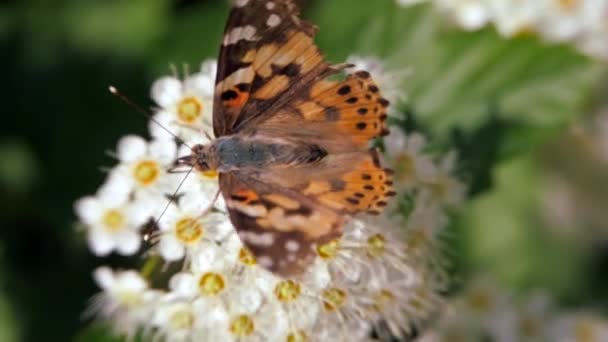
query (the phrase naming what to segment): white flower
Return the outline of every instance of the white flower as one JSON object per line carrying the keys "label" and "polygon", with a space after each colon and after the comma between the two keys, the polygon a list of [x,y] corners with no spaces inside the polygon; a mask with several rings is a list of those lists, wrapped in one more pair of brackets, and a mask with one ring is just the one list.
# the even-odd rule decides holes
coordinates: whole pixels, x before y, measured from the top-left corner
{"label": "white flower", "polygon": [[468,30],[476,30],[481,28],[486,25],[491,18],[490,11],[485,1],[481,0],[436,0],[437,7],[442,11],[453,17],[457,24]]}
{"label": "white flower", "polygon": [[593,342],[608,341],[608,321],[590,313],[579,312],[581,313],[568,313],[564,314],[553,322],[550,328],[550,336],[549,340],[557,342]]}
{"label": "white flower", "polygon": [[526,31],[534,30],[537,26],[542,14],[542,8],[541,1],[533,0],[485,0],[488,4],[495,25],[500,34],[507,37],[511,37]]}
{"label": "white flower", "polygon": [[390,101],[389,114],[395,114],[399,104],[405,102],[407,99],[407,95],[403,88],[403,84],[406,77],[410,74],[410,70],[391,70],[387,68],[385,64],[380,58],[369,56],[362,56],[352,55],[347,58],[347,63],[354,64],[353,68],[349,69],[350,72],[355,72],[361,70],[366,70],[372,75],[373,79],[382,92],[383,97]]}
{"label": "white flower", "polygon": [[191,138],[199,135],[212,134],[212,117],[214,88],[216,69],[214,59],[203,63],[201,71],[188,76],[182,81],[174,77],[164,77],[156,81],[152,86],[151,95],[154,100],[160,107],[150,124],[151,135],[157,138],[165,139],[172,136],[166,130],[178,136],[188,144]]}
{"label": "white flower", "polygon": [[543,14],[539,23],[539,30],[544,37],[552,41],[573,41],[578,38],[587,31],[591,31],[600,26],[608,17],[608,1],[604,0],[543,0],[539,2],[543,5],[539,10]]}
{"label": "white flower", "polygon": [[606,10],[603,18],[597,26],[589,28],[587,30],[583,35],[576,40],[577,46],[585,53],[596,58],[608,61],[608,42],[605,40],[608,35],[608,10]]}
{"label": "white flower", "polygon": [[457,156],[456,152],[452,151],[441,158],[434,169],[434,172],[427,173],[421,176],[421,182],[429,192],[432,199],[440,203],[450,206],[455,206],[461,203],[466,196],[466,186],[459,180],[455,177],[454,173],[457,162]]}
{"label": "white flower", "polygon": [[154,313],[153,320],[153,324],[158,330],[155,336],[161,336],[168,341],[192,341],[197,339],[198,332],[197,327],[197,320],[205,313],[197,311],[190,301],[173,300],[171,297],[163,300],[159,301],[157,308]]}
{"label": "white flower", "polygon": [[95,282],[103,291],[94,297],[91,311],[97,314],[103,319],[107,319],[111,321],[114,329],[122,333],[126,333],[131,336],[139,329],[142,321],[148,318],[154,307],[155,300],[160,296],[159,292],[150,289],[146,281],[137,272],[129,270],[130,271],[115,272],[107,267],[100,267],[95,270],[94,275]]}
{"label": "white flower", "polygon": [[[216,241],[220,241],[227,235],[225,230],[230,228],[227,215],[209,212],[203,213],[198,202],[190,201],[191,197],[188,198],[180,198],[179,205],[171,204],[159,220],[159,227],[161,231],[160,240],[158,245],[158,249],[162,257],[167,261],[177,261],[186,257],[191,257],[193,253],[200,249],[204,249],[215,248]],[[214,236],[214,232],[219,232],[223,235],[218,237]]]}
{"label": "white flower", "polygon": [[422,135],[414,133],[407,136],[402,130],[397,127],[393,127],[390,134],[384,139],[387,163],[394,172],[393,179],[398,190],[406,190],[410,189],[418,183],[420,178],[432,174],[436,173],[434,166],[430,157],[423,154],[426,143],[426,141]]}
{"label": "white flower", "polygon": [[122,138],[118,143],[117,154],[120,164],[113,169],[111,173],[111,177],[119,178],[126,188],[132,190],[136,199],[147,198],[156,198],[159,202],[156,209],[161,208],[167,203],[166,196],[172,194],[177,188],[179,181],[184,177],[177,174],[170,174],[166,171],[172,164],[176,157],[177,145],[171,140],[154,140],[148,143],[141,137],[131,135]]}
{"label": "white flower", "polygon": [[122,255],[132,255],[138,251],[141,241],[139,231],[146,222],[151,218],[153,213],[148,203],[144,201],[134,202],[129,200],[129,194],[125,192],[126,185],[118,179],[109,179],[99,190],[96,196],[85,197],[76,202],[75,209],[82,222],[87,226],[87,238],[90,249],[96,256],[105,256],[115,250]]}
{"label": "white flower", "polygon": [[409,6],[425,2],[427,2],[430,0],[397,0],[397,4],[401,6]]}

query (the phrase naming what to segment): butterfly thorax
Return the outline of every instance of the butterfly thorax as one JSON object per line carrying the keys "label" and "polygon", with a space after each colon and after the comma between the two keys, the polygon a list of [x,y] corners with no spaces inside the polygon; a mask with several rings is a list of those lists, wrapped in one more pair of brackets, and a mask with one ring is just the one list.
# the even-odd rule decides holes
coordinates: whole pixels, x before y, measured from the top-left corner
{"label": "butterfly thorax", "polygon": [[209,145],[194,148],[192,158],[198,169],[212,169],[222,173],[243,170],[249,170],[254,171],[264,169],[274,165],[299,165],[319,161],[327,155],[326,151],[316,145],[294,142],[287,139],[260,137],[245,137],[237,135],[218,138]]}

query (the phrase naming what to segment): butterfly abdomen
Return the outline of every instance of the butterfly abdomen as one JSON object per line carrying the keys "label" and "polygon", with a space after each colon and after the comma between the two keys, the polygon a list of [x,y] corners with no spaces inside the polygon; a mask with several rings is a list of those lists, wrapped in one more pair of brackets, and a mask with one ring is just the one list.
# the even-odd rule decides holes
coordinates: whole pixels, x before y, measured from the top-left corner
{"label": "butterfly abdomen", "polygon": [[289,165],[309,163],[321,160],[327,155],[327,151],[316,145],[299,144],[276,138],[272,139],[256,138],[245,138],[233,136],[219,138],[215,143],[215,150],[219,164],[218,169],[223,172],[246,169],[262,169],[272,165]]}

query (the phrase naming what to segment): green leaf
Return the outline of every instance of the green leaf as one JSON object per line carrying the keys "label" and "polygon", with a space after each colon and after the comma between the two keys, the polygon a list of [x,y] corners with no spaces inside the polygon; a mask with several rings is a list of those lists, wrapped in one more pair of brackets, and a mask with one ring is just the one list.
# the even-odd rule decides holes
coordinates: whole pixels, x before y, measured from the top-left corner
{"label": "green leaf", "polygon": [[113,50],[128,54],[140,54],[148,49],[166,31],[170,2],[166,0],[157,1],[141,0],[131,0],[127,1],[74,1],[60,13],[66,36],[74,44],[82,49],[86,49],[94,51],[105,50]]}
{"label": "green leaf", "polygon": [[94,323],[76,335],[73,342],[122,342],[127,340],[126,338],[120,337],[113,333],[109,327],[105,325],[97,323]]}
{"label": "green leaf", "polygon": [[[543,229],[542,206],[543,175],[536,160],[530,154],[501,164],[496,169],[494,174],[495,186],[493,191],[477,197],[463,208],[458,223],[459,231],[465,234],[466,246],[455,254],[465,256],[464,263],[472,269],[491,274],[505,283],[509,283],[518,287],[541,287],[563,293],[571,292],[582,275],[581,263],[583,255],[552,235],[548,230]],[[557,260],[559,260],[559,267],[547,267]]]}
{"label": "green leaf", "polygon": [[464,32],[446,25],[446,19],[429,5],[400,8],[391,0],[368,1],[332,0],[316,2],[309,14],[320,27],[319,43],[333,60],[340,61],[350,54],[376,55],[385,58],[392,69],[412,68],[413,72],[403,86],[410,96],[411,105],[421,121],[436,138],[444,140],[453,129],[458,128],[470,132],[480,127],[487,120],[488,108],[493,105],[499,107],[504,118],[522,123],[518,129],[534,143],[541,141],[551,132],[555,133],[581,113],[590,89],[600,76],[600,66],[567,46],[550,45],[534,37],[524,36],[509,40],[503,39],[492,28],[474,32]]}

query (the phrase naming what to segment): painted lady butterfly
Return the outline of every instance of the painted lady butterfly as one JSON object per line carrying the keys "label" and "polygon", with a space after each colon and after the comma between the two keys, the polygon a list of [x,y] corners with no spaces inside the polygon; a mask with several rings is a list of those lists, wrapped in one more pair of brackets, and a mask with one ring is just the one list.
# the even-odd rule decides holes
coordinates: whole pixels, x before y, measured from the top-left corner
{"label": "painted lady butterfly", "polygon": [[312,40],[317,30],[311,23],[300,20],[298,10],[292,0],[236,0],[228,20],[220,53],[214,100],[213,127],[217,139],[207,145],[195,145],[190,156],[180,158],[179,163],[196,167],[200,171],[215,170],[220,173],[220,189],[225,199],[231,220],[241,239],[262,266],[281,276],[298,276],[315,257],[315,247],[341,236],[343,225],[349,216],[363,212],[378,215],[394,193],[389,170],[380,167],[377,151],[369,148],[370,140],[389,133],[385,122],[389,102],[383,98],[367,71],[357,71],[337,82],[326,79],[352,66],[346,64],[334,65],[328,64]]}

